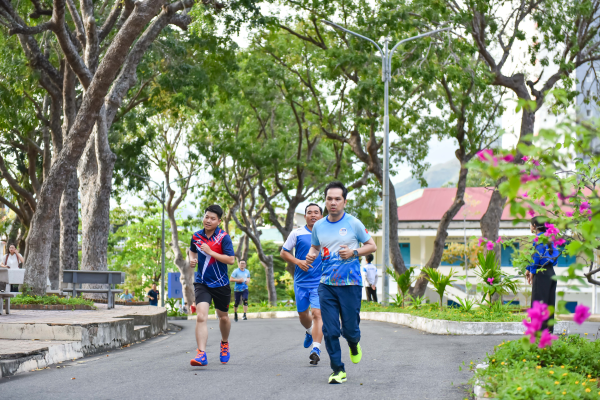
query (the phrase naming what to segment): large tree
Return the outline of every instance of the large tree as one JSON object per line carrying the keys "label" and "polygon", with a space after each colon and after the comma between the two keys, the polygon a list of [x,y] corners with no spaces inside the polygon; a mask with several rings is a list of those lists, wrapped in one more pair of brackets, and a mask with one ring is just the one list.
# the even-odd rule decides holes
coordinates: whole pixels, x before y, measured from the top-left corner
{"label": "large tree", "polygon": [[[107,133],[129,91],[137,84],[137,67],[150,46],[165,27],[171,23],[185,30],[191,20],[186,11],[195,4],[190,0],[167,2],[159,0],[150,0],[145,2],[119,1],[95,4],[88,0],[82,0],[78,7],[72,0],[54,0],[50,9],[35,0],[31,3],[2,1],[0,5],[0,20],[7,29],[4,34],[16,35],[32,69],[38,74],[38,82],[47,92],[50,98],[50,124],[54,148],[60,150],[40,190],[27,241],[28,247],[25,282],[35,294],[45,293],[52,237],[63,191],[75,176],[78,163],[85,151],[87,157],[79,167],[84,175],[85,203],[83,216],[98,218],[98,233],[84,226],[84,241],[98,239],[103,249],[103,257],[98,249],[99,261],[105,263],[108,232],[108,199],[100,197],[106,192],[115,158],[108,146]],[[220,9],[224,7],[221,3],[206,2],[206,9]]]}

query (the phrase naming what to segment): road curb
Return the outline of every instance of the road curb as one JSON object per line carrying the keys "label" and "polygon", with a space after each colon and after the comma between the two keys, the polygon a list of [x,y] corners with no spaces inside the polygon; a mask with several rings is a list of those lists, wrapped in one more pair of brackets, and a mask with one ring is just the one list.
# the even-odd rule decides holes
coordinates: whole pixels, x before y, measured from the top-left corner
{"label": "road curb", "polygon": [[[364,320],[369,320],[390,323],[407,326],[411,328],[434,334],[446,335],[450,334],[457,335],[522,335],[526,329],[521,322],[464,322],[444,320],[436,320],[407,314],[387,312],[360,312],[360,318]],[[296,311],[274,311],[270,312],[247,313],[247,319],[253,319],[280,318],[291,318],[299,316]],[[556,321],[555,330],[568,332],[570,323],[567,321]],[[216,319],[216,314],[209,314],[209,319]],[[194,320],[197,316],[188,316],[188,320]],[[231,318],[234,314],[229,314]]]}

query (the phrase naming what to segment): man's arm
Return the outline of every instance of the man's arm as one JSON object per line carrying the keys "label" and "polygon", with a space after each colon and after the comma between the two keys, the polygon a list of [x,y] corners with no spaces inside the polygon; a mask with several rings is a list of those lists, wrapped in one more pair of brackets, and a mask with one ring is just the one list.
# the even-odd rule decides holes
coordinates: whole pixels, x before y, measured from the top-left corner
{"label": "man's arm", "polygon": [[321,247],[320,245],[311,245],[311,247],[306,257],[306,264],[312,268],[312,264],[316,259],[320,253]]}
{"label": "man's arm", "polygon": [[[377,250],[377,246],[372,238],[369,238],[360,248],[356,249],[358,256],[365,256],[374,252]],[[345,260],[350,258],[354,256],[354,250],[349,248],[345,245],[340,245],[341,249],[338,252],[341,258]]]}
{"label": "man's arm", "polygon": [[304,271],[308,271],[309,267],[306,260],[302,260],[298,259],[293,255],[289,252],[284,249],[282,249],[280,253],[280,255],[284,261],[295,264]]}

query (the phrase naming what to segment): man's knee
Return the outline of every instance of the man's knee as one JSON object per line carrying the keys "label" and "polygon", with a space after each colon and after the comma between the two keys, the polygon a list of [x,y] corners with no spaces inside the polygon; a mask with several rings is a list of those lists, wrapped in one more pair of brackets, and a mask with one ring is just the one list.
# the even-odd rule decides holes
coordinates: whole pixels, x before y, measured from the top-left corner
{"label": "man's knee", "polygon": [[248,299],[243,299],[243,304],[244,306],[248,306]]}
{"label": "man's knee", "polygon": [[314,320],[322,320],[321,313],[320,309],[312,309],[312,315]]}
{"label": "man's knee", "polygon": [[196,317],[197,322],[200,323],[205,323],[207,321],[208,317],[208,315],[203,313],[198,313]]}

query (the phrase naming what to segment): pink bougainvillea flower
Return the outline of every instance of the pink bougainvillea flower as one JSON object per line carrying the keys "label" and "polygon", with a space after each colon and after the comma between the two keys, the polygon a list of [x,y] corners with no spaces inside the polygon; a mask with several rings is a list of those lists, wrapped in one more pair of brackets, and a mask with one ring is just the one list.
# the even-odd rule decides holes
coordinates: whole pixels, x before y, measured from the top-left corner
{"label": "pink bougainvillea flower", "polygon": [[489,278],[488,277],[487,282],[491,285],[493,285],[494,279],[493,277]]}
{"label": "pink bougainvillea flower", "polygon": [[528,192],[527,191],[523,193],[522,197],[527,198],[528,196]]}
{"label": "pink bougainvillea flower", "polygon": [[529,160],[529,157],[525,156],[520,159],[525,162]]}
{"label": "pink bougainvillea flower", "polygon": [[547,346],[552,344],[552,342],[558,339],[558,336],[551,334],[548,329],[544,329],[542,332],[538,346],[539,348],[543,348]]}
{"label": "pink bougainvillea flower", "polygon": [[539,241],[538,240],[538,237],[536,237],[532,240],[535,242]]}
{"label": "pink bougainvillea flower", "polygon": [[505,155],[502,159],[502,160],[506,162],[510,162],[514,161],[514,155],[510,154]]}
{"label": "pink bougainvillea flower", "polygon": [[484,241],[488,239],[481,237],[477,240],[479,240],[479,244],[477,245],[481,246]]}
{"label": "pink bougainvillea flower", "polygon": [[573,216],[573,212],[571,211],[566,211],[565,214],[567,217],[571,217]]}
{"label": "pink bougainvillea flower", "polygon": [[531,207],[528,211],[528,214],[532,217],[536,216],[535,215],[535,212]]}
{"label": "pink bougainvillea flower", "polygon": [[477,153],[477,156],[481,161],[486,162],[490,161],[494,159],[493,154],[493,150],[489,149],[485,149],[480,151]]}
{"label": "pink bougainvillea flower", "polygon": [[494,243],[492,241],[488,241],[486,245],[486,249],[489,251],[493,250],[494,248]]}
{"label": "pink bougainvillea flower", "polygon": [[497,241],[495,242],[497,243],[499,244],[504,242],[503,241],[502,237],[498,237]]}
{"label": "pink bougainvillea flower", "polygon": [[539,166],[540,165],[539,161],[532,159],[532,163],[536,166]]}
{"label": "pink bougainvillea flower", "polygon": [[555,235],[559,233],[559,230],[553,224],[545,222],[546,231],[545,234],[547,236]]}
{"label": "pink bougainvillea flower", "polygon": [[566,240],[562,238],[560,238],[554,241],[554,242],[557,246],[561,246],[566,243]]}
{"label": "pink bougainvillea flower", "polygon": [[534,301],[533,306],[527,311],[530,321],[526,320],[527,319],[523,320],[523,325],[527,328],[525,334],[525,335],[530,337],[530,342],[534,344],[536,337],[536,332],[540,330],[543,324],[549,317],[549,311],[547,305],[538,301]]}
{"label": "pink bougainvillea flower", "polygon": [[546,206],[545,202],[542,200],[540,203],[541,206]]}
{"label": "pink bougainvillea flower", "polygon": [[533,173],[531,174],[521,176],[521,183],[526,183],[530,181],[534,181],[539,179],[540,178],[539,174]]}
{"label": "pink bougainvillea flower", "polygon": [[576,307],[574,316],[573,317],[573,321],[579,325],[581,325],[592,315],[589,311],[589,307],[586,306],[582,304],[581,304]]}
{"label": "pink bougainvillea flower", "polygon": [[585,212],[583,211],[590,209],[589,202],[585,201],[583,202],[582,202],[579,208],[580,213],[581,212]]}

